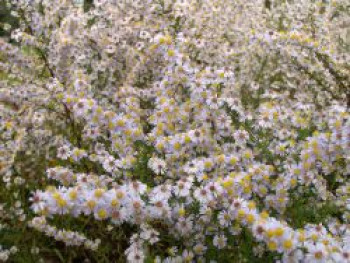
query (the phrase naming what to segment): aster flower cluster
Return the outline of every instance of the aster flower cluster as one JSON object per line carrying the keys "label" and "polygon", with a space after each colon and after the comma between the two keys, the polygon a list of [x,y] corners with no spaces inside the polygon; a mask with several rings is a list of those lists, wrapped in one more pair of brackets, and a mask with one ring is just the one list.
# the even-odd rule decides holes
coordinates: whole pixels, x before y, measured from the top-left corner
{"label": "aster flower cluster", "polygon": [[15,254],[17,252],[17,248],[14,246],[9,249],[2,249],[1,245],[0,248],[0,260],[5,262],[6,261],[7,261],[11,254]]}
{"label": "aster flower cluster", "polygon": [[[280,1],[178,0],[117,1],[111,0],[79,1],[17,0],[6,3],[20,22],[19,28],[12,31],[12,44],[0,39],[0,69],[5,72],[0,77],[0,171],[1,176],[0,193],[12,195],[9,199],[0,197],[3,207],[0,214],[0,222],[6,222],[8,228],[16,228],[16,221],[38,234],[81,252],[86,257],[113,261],[102,257],[110,246],[105,235],[117,235],[123,249],[122,260],[130,262],[232,262],[255,260],[291,262],[350,262],[350,119],[349,60],[346,26],[350,17],[346,1]],[[85,230],[76,222],[84,222]]]}

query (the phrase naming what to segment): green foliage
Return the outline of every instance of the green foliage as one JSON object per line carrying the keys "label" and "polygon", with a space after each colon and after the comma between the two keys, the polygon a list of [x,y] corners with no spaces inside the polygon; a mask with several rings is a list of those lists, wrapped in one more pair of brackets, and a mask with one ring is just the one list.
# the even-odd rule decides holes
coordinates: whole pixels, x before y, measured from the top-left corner
{"label": "green foliage", "polygon": [[338,208],[334,203],[329,201],[321,202],[315,198],[317,197],[315,193],[311,191],[306,189],[303,194],[295,193],[292,195],[292,199],[284,215],[286,219],[290,224],[292,226],[296,228],[303,228],[307,224],[325,224],[328,220],[332,218],[336,218],[341,219],[341,213]]}

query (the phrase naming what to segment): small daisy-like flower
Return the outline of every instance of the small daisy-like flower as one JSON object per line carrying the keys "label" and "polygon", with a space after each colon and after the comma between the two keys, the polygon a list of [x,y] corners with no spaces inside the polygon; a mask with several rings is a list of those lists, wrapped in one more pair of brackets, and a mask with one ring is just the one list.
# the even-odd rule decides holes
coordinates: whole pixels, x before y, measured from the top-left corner
{"label": "small daisy-like flower", "polygon": [[166,162],[159,158],[154,157],[150,158],[148,162],[148,166],[154,173],[159,174],[164,174],[166,170]]}
{"label": "small daisy-like flower", "polygon": [[225,235],[221,234],[222,235],[215,235],[213,241],[213,245],[219,249],[224,249],[226,247],[227,243],[227,239]]}
{"label": "small daisy-like flower", "polygon": [[65,146],[67,145],[63,146],[59,148],[58,147],[57,153],[57,157],[63,160],[67,160],[71,155],[70,149],[69,146]]}
{"label": "small daisy-like flower", "polygon": [[328,252],[326,248],[323,244],[318,243],[318,244],[315,245],[311,244],[308,247],[308,253],[306,254],[306,258],[310,261],[309,262],[321,263],[329,261],[328,260]]}

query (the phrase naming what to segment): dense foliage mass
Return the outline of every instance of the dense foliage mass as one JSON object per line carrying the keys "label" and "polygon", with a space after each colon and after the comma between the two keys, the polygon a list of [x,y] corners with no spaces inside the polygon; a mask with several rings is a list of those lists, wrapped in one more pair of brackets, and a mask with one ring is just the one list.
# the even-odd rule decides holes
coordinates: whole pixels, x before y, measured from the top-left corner
{"label": "dense foliage mass", "polygon": [[2,21],[2,30],[11,32],[11,40],[0,40],[0,261],[33,262],[238,262],[350,262],[350,77],[350,3],[346,0],[264,0],[96,0],[92,2],[61,0],[9,0],[6,8],[18,22],[18,29]]}

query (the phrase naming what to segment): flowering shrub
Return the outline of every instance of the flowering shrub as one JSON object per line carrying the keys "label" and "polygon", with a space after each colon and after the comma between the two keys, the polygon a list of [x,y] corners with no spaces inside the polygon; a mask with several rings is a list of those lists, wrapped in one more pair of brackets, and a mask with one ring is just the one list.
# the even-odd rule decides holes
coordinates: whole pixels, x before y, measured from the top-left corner
{"label": "flowering shrub", "polygon": [[67,262],[89,260],[95,262],[313,262],[350,262],[350,117],[349,38],[350,6],[346,0],[314,1],[144,0],[96,0],[92,3],[64,0],[10,0],[7,5],[19,22],[19,28],[12,30],[10,43],[0,39],[0,139],[0,176],[0,260],[12,259],[16,262]]}

